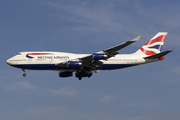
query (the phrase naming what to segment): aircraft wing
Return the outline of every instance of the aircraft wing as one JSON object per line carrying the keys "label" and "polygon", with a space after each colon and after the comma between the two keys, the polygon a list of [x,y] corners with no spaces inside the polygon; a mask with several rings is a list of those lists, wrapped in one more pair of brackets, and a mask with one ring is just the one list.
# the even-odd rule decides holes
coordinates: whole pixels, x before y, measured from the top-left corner
{"label": "aircraft wing", "polygon": [[[141,36],[139,36],[137,37],[132,40],[126,42],[118,45],[104,50],[96,53],[94,54],[103,54],[103,52],[106,56],[107,54],[107,59],[116,55],[119,54],[117,51],[135,42],[139,40]],[[80,58],[82,61],[91,61],[93,56],[95,55],[93,54],[91,54],[91,55]]]}
{"label": "aircraft wing", "polygon": [[115,51],[117,51],[135,42],[139,40],[141,36],[139,36],[137,37],[132,40],[126,42],[118,45],[102,51],[107,54],[112,54],[114,53],[117,54],[115,53],[119,54]]}
{"label": "aircraft wing", "polygon": [[[78,61],[81,65],[86,67],[90,69],[94,69],[94,70],[99,66],[104,63],[98,60],[93,60],[93,55],[89,55],[81,58],[77,58],[76,61],[76,63],[78,59]],[[56,63],[56,66],[65,67],[69,66],[68,65],[68,61],[64,61],[66,62]],[[69,61],[74,61],[72,60],[71,60]]]}
{"label": "aircraft wing", "polygon": [[[99,60],[106,60],[120,53],[117,52],[117,51],[135,42],[139,40],[141,36],[139,36],[135,38],[134,39],[118,45],[102,51],[92,54],[85,56],[86,57],[77,58],[78,62],[82,64],[81,65],[86,67],[90,69],[95,69],[102,64],[103,64],[103,62]],[[58,66],[68,66],[68,61],[64,62],[56,64]]]}

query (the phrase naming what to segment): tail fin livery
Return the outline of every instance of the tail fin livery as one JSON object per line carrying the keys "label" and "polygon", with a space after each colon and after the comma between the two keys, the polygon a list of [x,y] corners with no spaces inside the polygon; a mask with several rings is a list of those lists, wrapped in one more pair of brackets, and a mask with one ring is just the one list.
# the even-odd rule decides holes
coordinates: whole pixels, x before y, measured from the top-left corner
{"label": "tail fin livery", "polygon": [[143,56],[149,56],[154,55],[160,53],[166,37],[167,33],[168,32],[160,32],[158,33],[145,44],[143,44],[145,45],[141,47],[135,54],[137,54]]}

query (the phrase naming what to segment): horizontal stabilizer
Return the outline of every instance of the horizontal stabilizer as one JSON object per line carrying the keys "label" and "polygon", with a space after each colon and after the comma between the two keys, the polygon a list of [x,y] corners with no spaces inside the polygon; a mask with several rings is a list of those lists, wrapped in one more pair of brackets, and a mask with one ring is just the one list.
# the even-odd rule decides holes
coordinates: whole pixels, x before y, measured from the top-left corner
{"label": "horizontal stabilizer", "polygon": [[143,58],[148,59],[153,59],[160,58],[173,51],[174,50],[167,50],[169,51],[162,52],[151,56],[145,57]]}

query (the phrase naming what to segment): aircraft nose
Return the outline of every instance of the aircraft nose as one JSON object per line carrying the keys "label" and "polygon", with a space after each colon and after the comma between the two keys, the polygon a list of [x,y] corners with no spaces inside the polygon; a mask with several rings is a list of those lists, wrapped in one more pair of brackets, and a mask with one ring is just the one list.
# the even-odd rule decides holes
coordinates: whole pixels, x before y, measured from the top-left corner
{"label": "aircraft nose", "polygon": [[10,59],[9,59],[5,62],[9,65],[11,65]]}

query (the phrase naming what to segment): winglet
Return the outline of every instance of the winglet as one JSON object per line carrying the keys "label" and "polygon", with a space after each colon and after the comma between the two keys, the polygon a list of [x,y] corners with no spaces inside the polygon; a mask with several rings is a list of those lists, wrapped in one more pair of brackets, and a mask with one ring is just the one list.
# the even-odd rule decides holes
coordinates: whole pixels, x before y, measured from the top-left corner
{"label": "winglet", "polygon": [[130,41],[134,42],[138,41],[141,37],[142,36],[139,36],[137,37]]}

